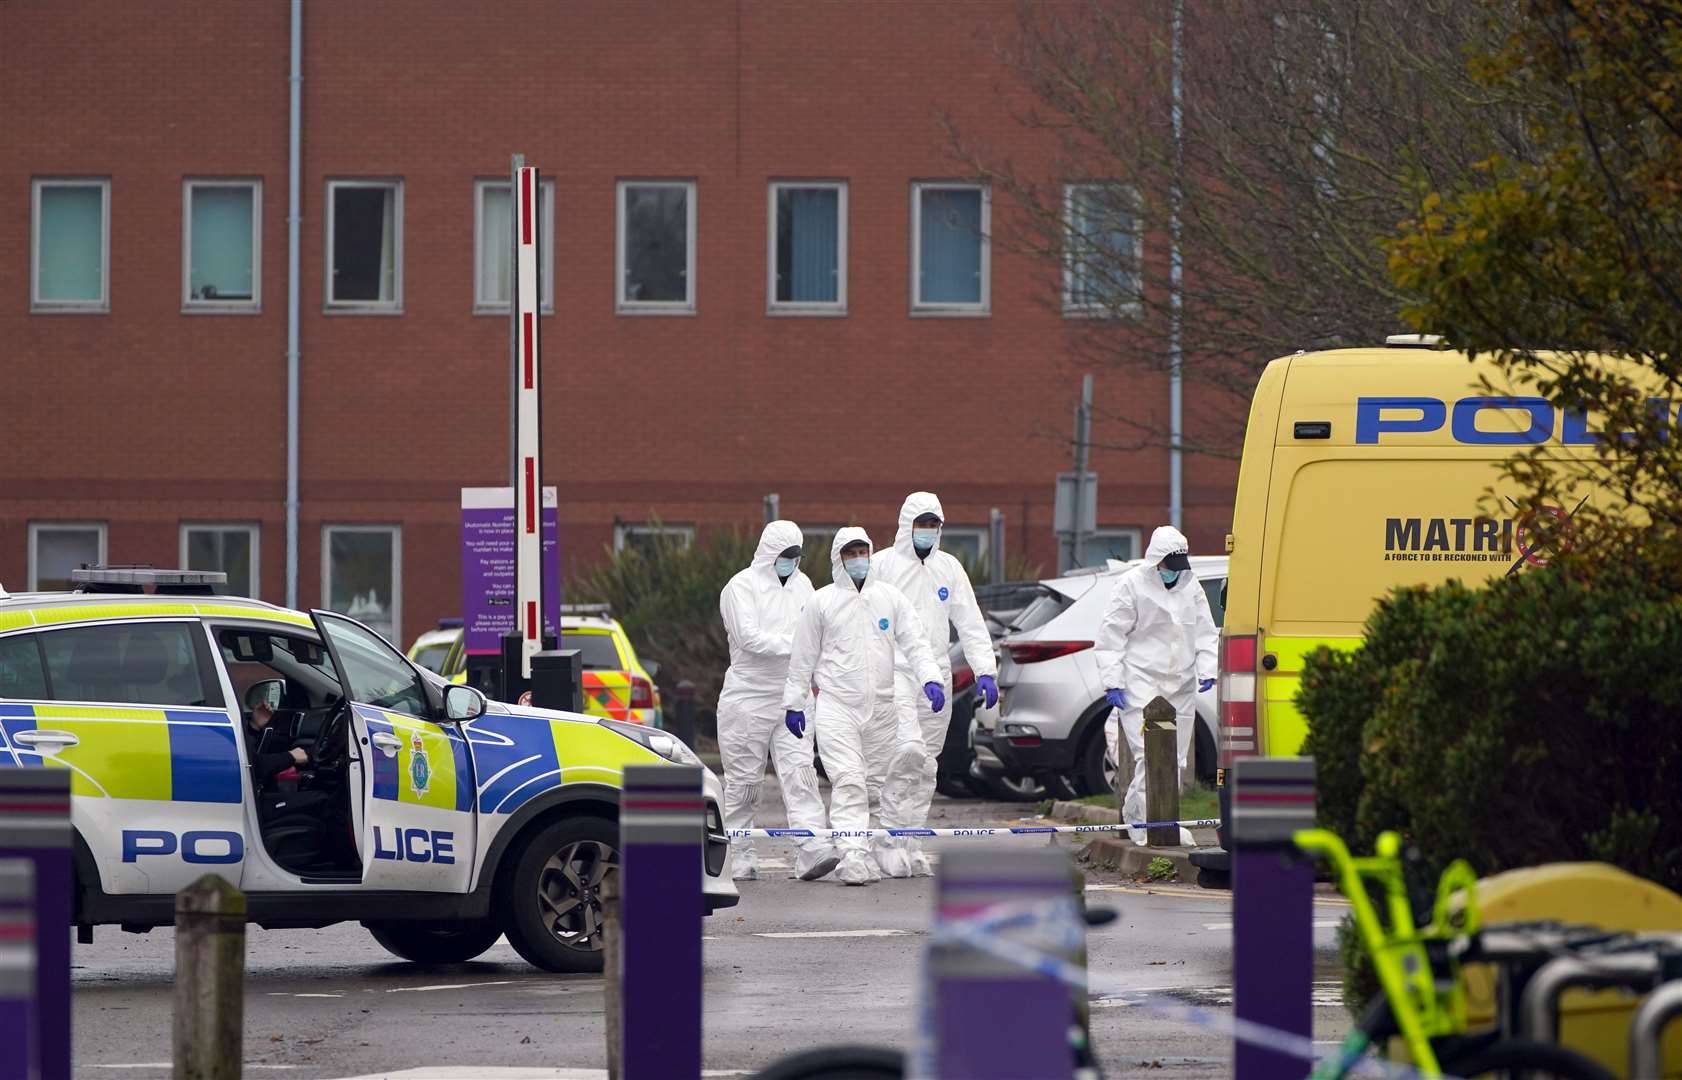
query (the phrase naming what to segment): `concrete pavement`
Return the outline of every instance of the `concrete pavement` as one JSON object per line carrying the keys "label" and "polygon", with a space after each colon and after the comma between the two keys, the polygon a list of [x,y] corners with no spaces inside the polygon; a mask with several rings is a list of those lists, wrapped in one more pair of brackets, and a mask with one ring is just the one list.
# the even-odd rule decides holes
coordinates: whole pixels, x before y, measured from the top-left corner
{"label": "concrete pavement", "polygon": [[[394,960],[355,923],[318,930],[249,931],[245,1056],[248,1075],[308,1078],[383,1076],[510,1078],[520,1076],[591,1080],[604,1065],[601,979],[536,973],[502,942],[475,962],[430,970]],[[887,881],[864,889],[786,880],[791,844],[761,841],[763,880],[743,883],[743,903],[705,921],[705,1059],[710,1076],[742,1076],[796,1050],[839,1041],[909,1047],[920,960],[932,901],[932,880]],[[1091,968],[1136,990],[1152,989],[1220,1013],[1230,1009],[1230,901],[1227,894],[1182,886],[1145,888],[1089,874],[1089,903],[1119,908],[1121,919],[1090,934]],[[74,951],[76,1076],[145,1080],[168,1076],[173,933],[166,929],[139,936],[101,927],[95,942]],[[1182,1076],[1224,1076],[1230,1072],[1230,1045],[1220,1037],[1119,1000],[1094,1000],[1092,1038],[1109,1076],[1128,1075],[1142,1066]],[[1316,917],[1317,1039],[1338,1039],[1348,1028],[1337,1001],[1333,928],[1342,908],[1327,906]],[[1023,805],[936,800],[937,825],[1008,823],[1030,809]],[[1002,848],[1047,841],[1026,837],[942,841]]]}

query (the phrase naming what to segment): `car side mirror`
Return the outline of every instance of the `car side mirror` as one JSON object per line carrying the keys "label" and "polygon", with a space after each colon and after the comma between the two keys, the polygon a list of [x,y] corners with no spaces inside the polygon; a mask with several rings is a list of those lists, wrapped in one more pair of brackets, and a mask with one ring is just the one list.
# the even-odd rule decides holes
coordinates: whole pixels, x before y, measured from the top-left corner
{"label": "car side mirror", "polygon": [[244,705],[247,712],[253,712],[258,704],[267,703],[271,709],[279,709],[284,698],[285,679],[267,679],[253,683],[247,690],[244,697]]}
{"label": "car side mirror", "polygon": [[445,712],[448,719],[453,722],[466,722],[477,718],[485,713],[487,708],[487,698],[476,688],[461,684],[452,684],[445,690],[444,699]]}

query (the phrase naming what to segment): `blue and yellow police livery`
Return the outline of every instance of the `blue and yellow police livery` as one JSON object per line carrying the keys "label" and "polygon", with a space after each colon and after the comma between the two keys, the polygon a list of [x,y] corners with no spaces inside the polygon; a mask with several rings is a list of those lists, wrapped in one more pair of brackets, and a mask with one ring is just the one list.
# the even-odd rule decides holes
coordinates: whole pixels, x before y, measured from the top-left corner
{"label": "blue and yellow police livery", "polygon": [[[251,920],[265,926],[313,927],[357,919],[398,956],[425,962],[460,961],[480,954],[502,935],[538,967],[559,971],[600,970],[600,886],[618,867],[618,799],[625,764],[700,763],[682,743],[663,732],[590,716],[505,705],[426,671],[362,624],[323,610],[306,614],[251,600],[209,595],[213,573],[93,569],[75,572],[77,592],[0,595],[0,767],[59,768],[70,771],[77,879],[75,917],[84,934],[103,922],[143,928],[172,922],[174,893],[209,870],[245,891]],[[737,903],[736,889],[723,871],[727,855],[718,779],[706,772],[707,836],[703,870],[709,911]]]}

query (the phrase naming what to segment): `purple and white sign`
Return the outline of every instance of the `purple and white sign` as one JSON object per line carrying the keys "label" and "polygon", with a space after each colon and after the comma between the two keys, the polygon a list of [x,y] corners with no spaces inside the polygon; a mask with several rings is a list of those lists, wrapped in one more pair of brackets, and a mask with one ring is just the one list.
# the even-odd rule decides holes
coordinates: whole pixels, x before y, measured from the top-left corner
{"label": "purple and white sign", "polygon": [[[499,654],[501,635],[517,631],[515,612],[515,566],[514,493],[511,488],[462,488],[461,513],[464,648],[467,654]],[[561,585],[558,540],[558,501],[556,487],[542,488],[542,553],[544,569],[543,611],[545,632],[558,635]]]}

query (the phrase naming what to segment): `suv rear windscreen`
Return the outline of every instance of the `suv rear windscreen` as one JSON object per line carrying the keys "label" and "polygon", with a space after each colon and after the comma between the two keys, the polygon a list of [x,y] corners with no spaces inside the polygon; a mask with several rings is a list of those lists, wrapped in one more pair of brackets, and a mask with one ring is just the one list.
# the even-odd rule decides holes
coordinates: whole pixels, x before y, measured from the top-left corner
{"label": "suv rear windscreen", "polygon": [[562,635],[560,648],[564,650],[578,649],[581,654],[581,665],[584,670],[622,670],[622,664],[612,637],[604,633],[573,633]]}
{"label": "suv rear windscreen", "polygon": [[1073,601],[1061,592],[1038,583],[1013,583],[996,586],[984,586],[977,590],[977,600],[987,621],[989,630],[995,639],[1007,633],[1018,633],[1040,627],[1065,610]]}

